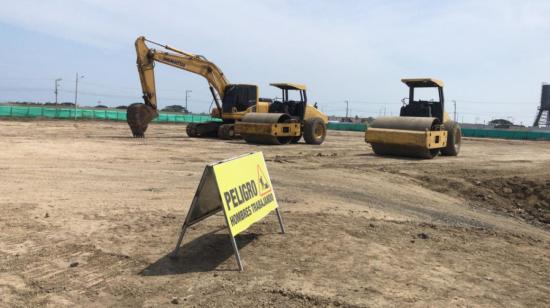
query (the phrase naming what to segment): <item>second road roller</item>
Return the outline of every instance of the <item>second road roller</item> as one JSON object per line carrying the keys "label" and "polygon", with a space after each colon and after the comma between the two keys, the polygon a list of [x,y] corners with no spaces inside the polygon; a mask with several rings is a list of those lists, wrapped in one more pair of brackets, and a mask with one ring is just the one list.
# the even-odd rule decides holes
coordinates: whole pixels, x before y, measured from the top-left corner
{"label": "second road roller", "polygon": [[[400,80],[409,87],[408,101],[402,106],[398,117],[381,117],[372,122],[367,129],[365,135],[365,141],[370,144],[375,154],[380,155],[388,155],[412,157],[430,159],[439,155],[450,156],[456,156],[460,153],[461,141],[461,129],[458,123],[450,119],[444,107],[443,81],[431,78],[409,78]],[[438,99],[423,100],[416,97],[415,91],[421,88],[430,88],[435,90]]]}

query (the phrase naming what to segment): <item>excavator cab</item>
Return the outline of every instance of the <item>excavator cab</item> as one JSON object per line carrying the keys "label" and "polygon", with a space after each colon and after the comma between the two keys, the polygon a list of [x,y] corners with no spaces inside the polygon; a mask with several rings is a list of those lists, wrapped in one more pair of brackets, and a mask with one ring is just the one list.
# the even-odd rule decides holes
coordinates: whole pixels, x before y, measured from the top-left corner
{"label": "excavator cab", "polygon": [[247,110],[247,109],[256,105],[258,100],[258,88],[256,85],[238,84],[229,84],[225,89],[223,98],[222,103],[222,112],[227,113],[242,112]]}

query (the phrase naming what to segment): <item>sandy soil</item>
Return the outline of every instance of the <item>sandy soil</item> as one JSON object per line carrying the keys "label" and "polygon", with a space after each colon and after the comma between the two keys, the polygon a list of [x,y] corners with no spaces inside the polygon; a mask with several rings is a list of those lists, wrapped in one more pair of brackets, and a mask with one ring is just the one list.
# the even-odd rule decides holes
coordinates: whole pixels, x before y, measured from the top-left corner
{"label": "sandy soil", "polygon": [[[465,139],[460,157],[422,160],[374,156],[360,133],[331,131],[324,145],[254,146],[238,141],[201,140],[184,137],[184,126],[150,125],[147,139],[132,139],[125,123],[34,121],[30,122],[0,121],[0,306],[197,306],[287,306],[291,307],[328,306],[362,307],[367,306],[550,306],[550,142],[535,142]],[[246,271],[238,272],[221,215],[216,215],[193,227],[186,236],[178,260],[168,259],[205,164],[252,151],[264,152],[288,232],[281,236],[273,214],[237,238]]]}

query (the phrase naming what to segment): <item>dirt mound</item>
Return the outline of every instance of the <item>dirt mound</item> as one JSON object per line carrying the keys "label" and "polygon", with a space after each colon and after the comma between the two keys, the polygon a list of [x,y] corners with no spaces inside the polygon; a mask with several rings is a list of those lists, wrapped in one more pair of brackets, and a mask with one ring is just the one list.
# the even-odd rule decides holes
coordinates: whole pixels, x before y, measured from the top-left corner
{"label": "dirt mound", "polygon": [[418,176],[424,186],[436,191],[457,196],[466,199],[473,205],[477,207],[482,207],[516,217],[519,217],[531,223],[544,226],[550,228],[550,178],[531,178],[520,176],[505,177],[497,176],[488,177],[484,172],[461,172],[459,170],[451,175],[440,178],[424,175]]}
{"label": "dirt mound", "polygon": [[508,201],[503,203],[513,210],[519,213],[520,216],[529,220],[537,220],[546,224],[550,224],[550,179],[542,180],[533,180],[515,176],[510,178],[497,178],[487,181],[480,182],[480,185],[490,190],[496,195],[500,197],[501,201]]}

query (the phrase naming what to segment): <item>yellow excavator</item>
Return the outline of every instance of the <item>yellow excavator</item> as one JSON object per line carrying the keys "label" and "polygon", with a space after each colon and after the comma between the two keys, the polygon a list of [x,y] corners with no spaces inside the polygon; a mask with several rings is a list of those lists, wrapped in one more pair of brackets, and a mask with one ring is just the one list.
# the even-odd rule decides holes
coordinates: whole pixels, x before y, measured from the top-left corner
{"label": "yellow excavator", "polygon": [[[461,129],[458,123],[451,121],[444,107],[443,81],[430,78],[401,79],[409,88],[408,102],[404,104],[401,108],[399,117],[381,117],[372,122],[365,132],[365,142],[370,143],[375,154],[380,155],[391,155],[424,158],[430,159],[440,154],[447,156],[456,156],[460,153],[461,139]],[[438,100],[423,100],[415,98],[415,90],[421,88],[434,88],[437,92]]]}
{"label": "yellow excavator", "polygon": [[[211,113],[213,117],[220,120],[201,123],[189,123],[186,129],[188,137],[218,137],[224,139],[230,139],[240,136],[249,143],[275,144],[296,143],[303,137],[307,144],[321,144],[325,140],[328,117],[311,105],[307,104],[306,86],[300,84],[286,83],[272,83],[271,85],[282,90],[282,100],[260,99],[258,86],[246,84],[231,84],[220,69],[213,63],[207,60],[204,56],[188,53],[167,45],[162,45],[139,36],[135,43],[137,58],[137,65],[141,83],[144,103],[136,103],[129,106],[127,110],[127,121],[134,137],[143,138],[148,125],[158,115],[154,73],[155,61],[200,75],[207,80],[215,105]],[[148,48],[147,43],[163,47],[163,52]],[[298,92],[292,97],[300,97],[293,100],[289,95],[290,91]]]}

